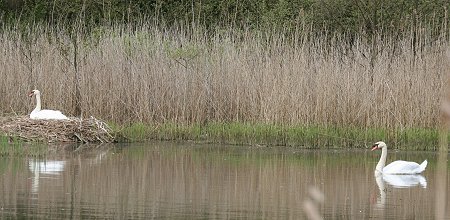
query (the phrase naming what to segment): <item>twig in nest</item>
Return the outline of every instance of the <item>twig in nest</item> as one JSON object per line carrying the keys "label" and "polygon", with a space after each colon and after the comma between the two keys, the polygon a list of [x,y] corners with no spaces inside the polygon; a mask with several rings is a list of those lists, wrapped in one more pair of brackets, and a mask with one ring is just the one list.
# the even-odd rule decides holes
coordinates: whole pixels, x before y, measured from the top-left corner
{"label": "twig in nest", "polygon": [[37,120],[31,119],[25,116],[18,117],[0,118],[1,125],[0,126],[0,131],[10,136],[15,136],[20,138],[25,141],[39,141],[44,140],[48,142],[81,142],[85,143],[92,142],[98,142],[107,143],[114,142],[115,138],[111,129],[106,123],[92,117],[88,119],[70,118],[67,120]]}

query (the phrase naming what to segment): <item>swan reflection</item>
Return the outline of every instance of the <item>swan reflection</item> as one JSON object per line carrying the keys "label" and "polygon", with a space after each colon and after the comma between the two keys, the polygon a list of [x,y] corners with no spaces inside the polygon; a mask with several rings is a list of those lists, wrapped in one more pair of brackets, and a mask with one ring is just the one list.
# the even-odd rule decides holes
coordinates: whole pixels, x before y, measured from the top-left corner
{"label": "swan reflection", "polygon": [[383,180],[395,188],[407,188],[417,186],[422,186],[420,187],[425,188],[427,187],[427,183],[426,178],[419,174],[411,175],[397,175],[383,174]]}
{"label": "swan reflection", "polygon": [[31,189],[32,193],[37,193],[39,189],[39,181],[41,177],[42,179],[41,175],[44,177],[48,178],[51,176],[55,176],[60,174],[64,169],[66,161],[53,161],[49,160],[45,161],[33,160],[29,160],[28,167],[29,169],[33,174]]}
{"label": "swan reflection", "polygon": [[398,175],[386,174],[376,173],[375,178],[376,183],[378,187],[380,194],[381,195],[377,198],[376,205],[379,208],[384,208],[386,203],[386,183],[394,188],[408,188],[418,186],[425,188],[427,187],[427,182],[425,177],[421,175],[418,174],[414,175]]}
{"label": "swan reflection", "polygon": [[376,183],[379,189],[380,193],[380,197],[377,198],[376,205],[379,208],[384,208],[386,200],[386,190],[382,175],[383,174],[378,174],[380,175],[375,175],[375,177]]}

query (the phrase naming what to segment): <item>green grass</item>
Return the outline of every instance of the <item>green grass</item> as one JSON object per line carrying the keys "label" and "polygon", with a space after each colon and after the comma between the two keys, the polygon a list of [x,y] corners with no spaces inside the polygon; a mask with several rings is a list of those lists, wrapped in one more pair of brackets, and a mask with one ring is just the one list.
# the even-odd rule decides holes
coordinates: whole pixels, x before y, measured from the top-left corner
{"label": "green grass", "polygon": [[307,126],[301,125],[291,125],[291,126],[272,124],[258,123],[244,123],[234,122],[224,123],[215,122],[202,125],[198,124],[188,125],[178,125],[173,123],[157,124],[158,125],[138,123],[123,127],[115,126],[119,135],[125,140],[129,142],[140,142],[150,140],[189,140],[202,142],[242,145],[285,146],[307,148],[366,148],[370,147],[372,143],[382,140],[389,144],[392,148],[400,149],[419,150],[436,150],[436,146],[438,146],[439,132],[434,129],[419,128],[398,130],[390,130],[382,128],[364,129],[353,127],[320,126],[314,125]]}
{"label": "green grass", "polygon": [[47,154],[48,150],[48,145],[43,143],[35,142],[24,142],[18,138],[17,137],[13,137],[2,134],[0,134],[0,157],[13,156],[24,156],[41,157]]}
{"label": "green grass", "polygon": [[[415,128],[411,128],[400,130],[391,130],[382,128],[362,129],[355,127],[322,126],[314,125],[287,125],[263,123],[221,122],[213,122],[201,125],[199,124],[182,125],[173,123],[153,124],[136,123],[128,125],[122,125],[112,124],[111,126],[119,138],[118,142],[142,142],[153,140],[188,141],[240,145],[275,146],[285,146],[303,148],[369,148],[371,144],[377,141],[383,140],[392,148],[397,149],[420,150],[436,150],[438,145],[439,133],[436,129]],[[37,157],[44,156],[48,151],[49,146],[47,144],[38,142],[23,142],[18,138],[0,134],[0,156],[33,156]]]}

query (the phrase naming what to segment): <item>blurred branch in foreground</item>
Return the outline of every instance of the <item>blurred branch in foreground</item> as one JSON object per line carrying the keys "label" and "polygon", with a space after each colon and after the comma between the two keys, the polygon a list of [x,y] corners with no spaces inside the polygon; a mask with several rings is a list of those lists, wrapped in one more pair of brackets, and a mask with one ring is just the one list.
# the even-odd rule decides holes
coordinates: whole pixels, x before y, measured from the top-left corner
{"label": "blurred branch in foreground", "polygon": [[[449,91],[450,83],[450,74],[447,80],[447,97],[443,101],[441,109],[442,113],[442,128],[440,138],[439,154],[438,157],[436,173],[436,200],[435,219],[444,219],[446,214],[447,192],[447,174],[448,140],[448,129],[450,125],[450,89]],[[450,51],[447,51],[447,61],[450,57]]]}
{"label": "blurred branch in foreground", "polygon": [[320,206],[324,201],[324,196],[323,192],[318,189],[314,187],[312,187],[308,190],[309,196],[309,197],[305,199],[304,204],[303,202],[304,207],[303,207],[308,219],[315,220],[319,220],[323,219],[320,213]]}

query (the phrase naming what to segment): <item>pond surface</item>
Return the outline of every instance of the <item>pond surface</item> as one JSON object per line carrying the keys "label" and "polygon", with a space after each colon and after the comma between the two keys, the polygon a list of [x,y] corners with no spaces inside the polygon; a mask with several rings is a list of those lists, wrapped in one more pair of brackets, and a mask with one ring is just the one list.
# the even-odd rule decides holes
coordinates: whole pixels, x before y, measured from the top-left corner
{"label": "pond surface", "polygon": [[[25,218],[42,219],[303,219],[307,217],[305,207],[312,213],[315,207],[325,219],[434,219],[436,188],[436,152],[388,152],[388,162],[400,159],[421,162],[427,158],[429,162],[426,171],[421,176],[393,176],[374,178],[374,169],[381,153],[368,150],[307,150],[303,149],[193,144],[158,143],[104,146],[93,149],[51,154],[44,159],[28,158],[0,158],[0,219],[21,219]],[[450,210],[448,201],[445,209]],[[319,202],[323,192],[324,200]],[[445,218],[450,219],[448,211]]]}

